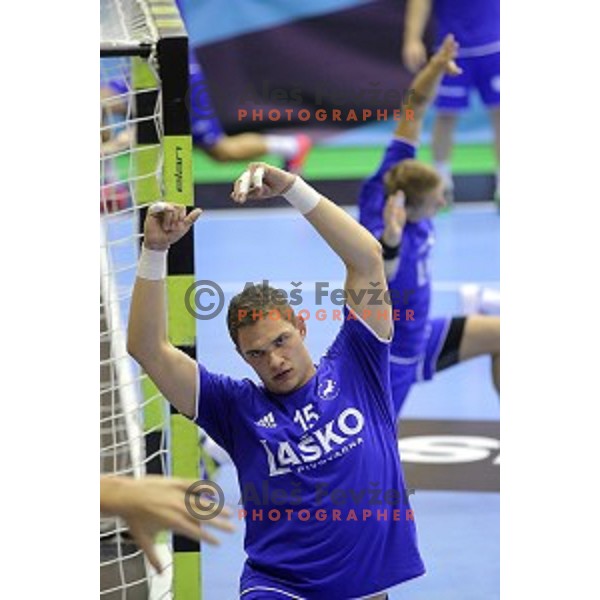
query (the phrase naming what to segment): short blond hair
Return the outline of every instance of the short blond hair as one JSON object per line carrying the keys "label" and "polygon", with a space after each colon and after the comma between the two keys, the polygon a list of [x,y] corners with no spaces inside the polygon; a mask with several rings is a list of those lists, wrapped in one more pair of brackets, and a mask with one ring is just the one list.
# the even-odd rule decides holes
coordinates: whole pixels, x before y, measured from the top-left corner
{"label": "short blond hair", "polygon": [[414,159],[407,159],[398,163],[387,171],[384,177],[384,181],[386,197],[394,194],[400,190],[403,191],[406,197],[405,202],[407,207],[412,208],[416,208],[425,195],[435,189],[441,183],[441,177],[433,167]]}

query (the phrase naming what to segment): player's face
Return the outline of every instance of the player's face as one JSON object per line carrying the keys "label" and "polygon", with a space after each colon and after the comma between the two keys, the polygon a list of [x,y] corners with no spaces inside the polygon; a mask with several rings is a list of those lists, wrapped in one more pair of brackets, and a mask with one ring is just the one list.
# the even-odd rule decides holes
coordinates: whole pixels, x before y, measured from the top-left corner
{"label": "player's face", "polygon": [[252,367],[268,389],[273,393],[282,394],[291,392],[305,384],[314,373],[314,367],[310,356],[304,344],[304,339],[306,332],[305,324],[299,319],[297,326],[282,318],[275,320],[267,318],[257,321],[253,324],[240,329],[238,333],[238,348],[240,353],[246,361]]}
{"label": "player's face", "polygon": [[441,181],[436,187],[425,195],[418,207],[414,208],[407,212],[407,219],[414,222],[433,217],[442,208],[447,205],[444,195],[444,186]]}

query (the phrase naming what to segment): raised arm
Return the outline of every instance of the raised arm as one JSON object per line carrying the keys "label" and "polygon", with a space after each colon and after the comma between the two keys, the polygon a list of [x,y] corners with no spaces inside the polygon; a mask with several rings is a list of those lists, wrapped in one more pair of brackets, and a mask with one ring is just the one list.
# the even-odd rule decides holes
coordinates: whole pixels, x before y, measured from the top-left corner
{"label": "raised arm", "polygon": [[411,110],[410,116],[401,120],[395,130],[395,135],[416,144],[419,140],[422,125],[427,107],[435,95],[440,82],[444,74],[459,75],[461,71],[454,61],[458,52],[458,45],[453,36],[448,34],[439,50],[432,57],[424,68],[418,73],[410,84],[409,101],[405,109]]}
{"label": "raised arm", "polygon": [[[346,279],[345,286],[347,303],[375,332],[379,337],[387,339],[391,338],[391,307],[383,301],[387,287],[380,244],[367,230],[342,209],[312,188],[298,177],[264,163],[252,163],[247,170],[250,174],[250,180],[254,180],[248,191],[244,191],[243,176],[236,182],[232,198],[239,203],[249,200],[259,200],[278,195],[282,195],[302,212],[306,218],[343,262],[346,268]],[[255,174],[260,169],[264,170],[262,176],[255,180]]]}
{"label": "raised arm", "polygon": [[414,73],[420,69],[426,61],[426,50],[423,40],[423,36],[427,22],[431,14],[432,0],[408,0],[406,6],[404,25],[403,48],[403,60],[407,69]]}
{"label": "raised arm", "polygon": [[170,343],[167,334],[167,324],[166,289],[165,284],[167,253],[169,246],[177,241],[188,232],[195,220],[200,216],[201,210],[196,208],[187,217],[185,207],[162,203],[157,210],[148,210],[144,228],[144,242],[131,302],[128,330],[127,350],[145,370],[171,404],[175,406],[179,412],[189,417],[195,417],[197,370],[197,363]]}
{"label": "raised arm", "polygon": [[407,217],[405,207],[405,194],[400,190],[387,199],[384,211],[384,230],[381,238],[381,242],[383,249],[384,269],[387,280],[389,281],[394,278],[400,265],[400,254],[399,249],[402,239],[403,229],[407,221]]}

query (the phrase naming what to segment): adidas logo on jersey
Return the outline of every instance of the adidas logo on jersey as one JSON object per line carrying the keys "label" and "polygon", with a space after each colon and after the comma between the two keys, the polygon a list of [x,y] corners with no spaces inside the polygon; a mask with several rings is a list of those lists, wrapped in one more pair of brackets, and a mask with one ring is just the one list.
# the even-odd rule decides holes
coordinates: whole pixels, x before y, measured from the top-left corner
{"label": "adidas logo on jersey", "polygon": [[270,428],[274,428],[277,426],[272,412],[269,412],[269,413],[254,423],[257,425],[261,427]]}

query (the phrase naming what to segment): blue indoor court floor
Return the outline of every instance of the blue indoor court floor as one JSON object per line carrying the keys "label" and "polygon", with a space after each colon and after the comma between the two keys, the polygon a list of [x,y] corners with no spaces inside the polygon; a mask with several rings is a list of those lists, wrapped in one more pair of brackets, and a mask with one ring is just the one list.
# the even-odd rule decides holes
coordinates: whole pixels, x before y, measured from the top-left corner
{"label": "blue indoor court floor", "polygon": [[[428,573],[389,592],[391,600],[494,600],[499,598],[499,401],[491,383],[489,358],[481,358],[456,366],[438,375],[434,381],[414,387],[402,413],[411,438],[400,443],[407,476],[407,486],[411,488],[410,467],[427,485],[415,486],[411,501],[417,524],[421,551]],[[327,281],[331,289],[343,287],[343,264],[309,225],[294,209],[234,209],[205,212],[195,227],[196,278],[216,281],[225,291],[225,303],[248,282],[267,281],[290,292],[292,282],[302,282],[302,307],[314,315],[317,308],[336,309],[330,302],[317,307],[314,300],[314,282]],[[499,218],[491,203],[456,207],[436,217],[437,240],[433,255],[434,300],[432,314],[438,316],[458,314],[460,307],[458,289],[461,284],[473,282],[499,287]],[[204,600],[232,600],[238,597],[238,582],[245,556],[243,549],[243,524],[236,519],[237,533],[222,537],[221,547],[202,546]],[[224,310],[218,318],[197,322],[198,358],[208,369],[237,377],[253,377],[253,373],[236,353],[227,333]],[[340,324],[329,318],[321,322],[312,317],[308,322],[307,344],[316,363],[333,338]],[[215,479],[224,490],[228,504],[235,508],[240,497],[233,466],[225,465]],[[422,451],[423,433],[442,444],[432,451]],[[484,473],[487,485],[480,485],[479,474]],[[462,483],[453,482],[454,472]]]}

